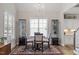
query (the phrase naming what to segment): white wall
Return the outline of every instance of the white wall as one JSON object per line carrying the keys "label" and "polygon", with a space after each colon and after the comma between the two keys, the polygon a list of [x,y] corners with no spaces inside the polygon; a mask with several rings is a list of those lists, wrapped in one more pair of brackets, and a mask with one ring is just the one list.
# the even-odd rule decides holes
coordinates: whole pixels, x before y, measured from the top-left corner
{"label": "white wall", "polygon": [[[16,14],[15,5],[13,4],[9,4],[5,3],[7,4],[0,4],[0,36],[3,36],[3,32],[4,28],[3,29],[4,25],[4,22],[3,24],[4,18],[4,13],[7,12],[9,14],[14,16],[16,20],[16,16],[15,12]],[[15,39],[11,39],[11,41],[10,39],[5,41],[4,43],[6,44],[7,43],[10,41],[11,44],[11,48],[13,48],[16,44],[15,40],[16,42],[16,37]]]}
{"label": "white wall", "polygon": [[0,37],[3,36],[3,8],[1,3],[0,6]]}
{"label": "white wall", "polygon": [[63,12],[69,11],[68,10],[78,4],[76,3],[65,3],[63,6]]}

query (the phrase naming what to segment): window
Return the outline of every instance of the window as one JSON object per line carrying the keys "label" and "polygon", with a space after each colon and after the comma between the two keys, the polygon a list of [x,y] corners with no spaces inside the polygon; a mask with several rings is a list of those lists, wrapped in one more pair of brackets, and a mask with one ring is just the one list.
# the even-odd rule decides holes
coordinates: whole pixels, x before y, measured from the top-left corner
{"label": "window", "polygon": [[30,36],[34,36],[34,32],[38,32],[38,19],[30,19]]}
{"label": "window", "polygon": [[38,32],[43,33],[44,36],[47,36],[47,19],[30,19],[30,36],[34,36],[34,32]]}
{"label": "window", "polygon": [[9,36],[7,35],[8,31],[8,25],[7,27],[8,23],[8,19],[7,12],[5,12],[4,15],[4,37],[5,37]]}
{"label": "window", "polygon": [[39,32],[43,33],[43,35],[47,37],[47,19],[39,19]]}
{"label": "window", "polygon": [[7,37],[8,40],[14,39],[15,35],[15,20],[13,15],[9,14],[6,12],[4,14],[4,37]]}

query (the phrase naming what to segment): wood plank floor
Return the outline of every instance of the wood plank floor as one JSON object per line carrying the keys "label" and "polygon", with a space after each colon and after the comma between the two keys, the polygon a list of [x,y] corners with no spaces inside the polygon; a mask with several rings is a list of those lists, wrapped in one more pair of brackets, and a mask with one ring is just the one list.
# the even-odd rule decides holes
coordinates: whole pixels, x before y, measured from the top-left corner
{"label": "wood plank floor", "polygon": [[73,46],[71,45],[68,45],[64,46],[58,46],[64,54],[65,55],[74,55],[73,50]]}

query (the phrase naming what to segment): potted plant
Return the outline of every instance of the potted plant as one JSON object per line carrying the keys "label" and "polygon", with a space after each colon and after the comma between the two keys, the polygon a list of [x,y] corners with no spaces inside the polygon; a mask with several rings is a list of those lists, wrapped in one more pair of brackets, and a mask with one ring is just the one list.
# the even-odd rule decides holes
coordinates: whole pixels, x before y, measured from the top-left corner
{"label": "potted plant", "polygon": [[8,37],[0,37],[0,43],[3,44],[4,44],[4,40],[8,39],[6,38]]}

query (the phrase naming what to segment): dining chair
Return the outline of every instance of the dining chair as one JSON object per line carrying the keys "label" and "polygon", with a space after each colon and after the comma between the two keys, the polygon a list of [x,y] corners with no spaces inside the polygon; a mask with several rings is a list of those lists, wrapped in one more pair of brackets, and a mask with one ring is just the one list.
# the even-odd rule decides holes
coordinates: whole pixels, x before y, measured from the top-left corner
{"label": "dining chair", "polygon": [[50,38],[51,35],[51,33],[48,37],[43,39],[43,45],[44,43],[47,44],[49,49],[50,49],[50,42],[51,36]]}
{"label": "dining chair", "polygon": [[28,48],[30,45],[33,50],[33,41],[35,41],[31,38],[27,38],[26,36],[26,41],[25,50],[28,49]]}
{"label": "dining chair", "polygon": [[41,33],[35,33],[34,36],[34,45],[35,51],[38,50],[40,50],[40,48],[43,53],[43,34]]}

